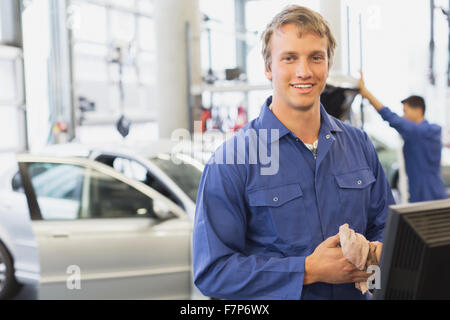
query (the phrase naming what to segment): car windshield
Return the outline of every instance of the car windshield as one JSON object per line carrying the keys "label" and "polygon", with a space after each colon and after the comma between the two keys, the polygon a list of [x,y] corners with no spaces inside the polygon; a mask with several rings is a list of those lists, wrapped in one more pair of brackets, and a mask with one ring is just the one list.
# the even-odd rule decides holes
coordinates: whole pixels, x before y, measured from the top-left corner
{"label": "car windshield", "polygon": [[165,154],[149,159],[163,171],[188,195],[190,199],[195,202],[196,200],[198,189],[200,182],[202,173],[202,169],[200,165],[190,158],[185,157],[182,155],[177,155],[176,157],[177,163],[173,162],[170,155]]}

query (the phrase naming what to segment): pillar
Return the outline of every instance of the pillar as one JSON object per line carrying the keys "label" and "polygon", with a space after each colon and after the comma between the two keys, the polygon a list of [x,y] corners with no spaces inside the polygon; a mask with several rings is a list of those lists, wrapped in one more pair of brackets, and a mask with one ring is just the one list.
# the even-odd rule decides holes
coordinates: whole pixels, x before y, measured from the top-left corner
{"label": "pillar", "polygon": [[156,45],[156,70],[155,103],[160,138],[169,138],[174,130],[182,128],[188,130],[192,128],[193,115],[195,110],[189,110],[189,102],[190,96],[189,92],[190,85],[200,84],[201,80],[200,55],[200,14],[197,0],[155,0],[154,13]]}

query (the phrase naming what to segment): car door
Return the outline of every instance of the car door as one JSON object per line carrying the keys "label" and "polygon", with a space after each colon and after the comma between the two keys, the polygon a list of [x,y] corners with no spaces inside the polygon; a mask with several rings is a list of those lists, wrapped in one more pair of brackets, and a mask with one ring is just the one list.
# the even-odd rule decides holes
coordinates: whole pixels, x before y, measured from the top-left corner
{"label": "car door", "polygon": [[[139,182],[132,180],[104,165],[85,159],[40,157],[25,155],[19,157],[19,164],[30,207],[33,231],[38,244],[40,265],[39,299],[188,299],[191,283],[190,252],[191,223],[181,209],[149,187]],[[172,217],[161,218],[160,207],[169,212]]]}

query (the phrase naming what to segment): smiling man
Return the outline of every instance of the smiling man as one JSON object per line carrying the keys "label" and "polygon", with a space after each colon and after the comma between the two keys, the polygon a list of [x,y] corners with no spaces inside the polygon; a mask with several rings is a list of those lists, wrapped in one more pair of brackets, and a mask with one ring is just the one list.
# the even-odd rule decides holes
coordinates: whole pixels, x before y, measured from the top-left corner
{"label": "smiling man", "polygon": [[[324,89],[333,57],[335,41],[326,21],[317,13],[307,8],[293,5],[286,8],[275,17],[262,35],[266,77],[272,82],[273,96],[267,99],[258,118],[252,121],[214,153],[204,170],[198,193],[193,239],[194,281],[204,295],[224,299],[363,299],[368,298],[355,288],[355,282],[365,281],[369,275],[358,269],[345,258],[339,245],[339,226],[348,223],[353,230],[364,235],[370,241],[381,241],[388,207],[393,201],[392,194],[374,148],[364,132],[343,123],[327,114],[320,102],[320,95]],[[249,160],[249,151],[235,150],[236,142],[251,137],[247,132],[256,132],[261,136],[270,130],[271,134],[269,139],[248,139],[248,145],[266,140],[265,150],[272,150],[276,146],[279,157],[278,171],[270,175],[260,174],[265,162],[249,163],[218,163],[216,159],[235,151],[244,159]]]}

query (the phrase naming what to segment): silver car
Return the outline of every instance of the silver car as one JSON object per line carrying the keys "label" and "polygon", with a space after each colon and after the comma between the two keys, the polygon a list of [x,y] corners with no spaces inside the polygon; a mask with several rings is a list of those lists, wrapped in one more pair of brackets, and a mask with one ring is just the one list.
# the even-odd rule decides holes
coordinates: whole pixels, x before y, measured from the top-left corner
{"label": "silver car", "polygon": [[203,168],[202,164],[183,154],[171,154],[151,145],[127,147],[89,147],[69,144],[50,147],[39,154],[24,154],[16,156],[17,162],[1,174],[0,187],[0,298],[12,298],[21,286],[35,288],[36,298],[43,299],[177,299],[202,298],[192,284],[191,255],[191,237],[196,195]]}

